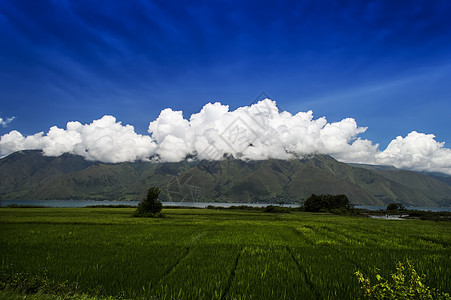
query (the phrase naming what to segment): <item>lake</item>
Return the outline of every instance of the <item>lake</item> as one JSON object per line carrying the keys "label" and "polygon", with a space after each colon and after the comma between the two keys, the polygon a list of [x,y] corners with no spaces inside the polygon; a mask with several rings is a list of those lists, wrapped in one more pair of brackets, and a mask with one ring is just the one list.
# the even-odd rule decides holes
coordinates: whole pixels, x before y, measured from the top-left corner
{"label": "lake", "polygon": [[[12,204],[23,205],[28,205],[50,207],[83,207],[97,205],[126,205],[137,206],[140,201],[118,201],[100,200],[102,201],[94,200],[0,200],[0,206],[4,207]],[[237,203],[205,202],[163,202],[163,206],[180,206],[193,207],[204,208],[208,206],[227,207],[243,205],[255,207],[264,207],[271,204],[264,203],[265,204],[257,203]],[[297,204],[284,204],[285,207],[295,207],[300,206]],[[278,204],[272,204],[273,205],[280,205]]]}
{"label": "lake", "polygon": [[[113,201],[105,200],[101,201],[95,200],[0,200],[0,207],[4,207],[12,204],[23,205],[43,206],[48,207],[83,207],[97,205],[129,205],[136,206],[140,201]],[[255,207],[264,207],[268,205],[280,205],[276,203],[231,203],[209,202],[163,202],[163,206],[182,206],[204,208],[208,206],[225,207],[238,206],[243,205]],[[405,207],[410,210],[435,211],[444,211],[451,212],[451,207]],[[354,207],[371,210],[378,210],[385,209],[385,206],[365,206],[357,205]],[[298,207],[298,204],[284,204],[283,207]]]}

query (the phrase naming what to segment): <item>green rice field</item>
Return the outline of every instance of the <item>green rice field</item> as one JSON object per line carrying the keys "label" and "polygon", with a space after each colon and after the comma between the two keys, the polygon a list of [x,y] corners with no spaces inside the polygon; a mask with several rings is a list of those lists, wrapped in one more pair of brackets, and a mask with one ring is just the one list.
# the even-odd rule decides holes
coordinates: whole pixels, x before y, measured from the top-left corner
{"label": "green rice field", "polygon": [[373,279],[376,271],[387,279],[394,271],[398,261],[410,260],[418,272],[426,274],[426,284],[450,293],[451,281],[451,223],[414,220],[387,220],[297,212],[286,214],[272,214],[259,211],[192,209],[164,209],[165,218],[132,218],[133,208],[0,208],[0,269],[5,274],[21,272],[45,276],[59,282],[77,283],[82,292],[100,288],[108,295],[143,299],[356,299],[362,295],[354,272],[358,270]]}

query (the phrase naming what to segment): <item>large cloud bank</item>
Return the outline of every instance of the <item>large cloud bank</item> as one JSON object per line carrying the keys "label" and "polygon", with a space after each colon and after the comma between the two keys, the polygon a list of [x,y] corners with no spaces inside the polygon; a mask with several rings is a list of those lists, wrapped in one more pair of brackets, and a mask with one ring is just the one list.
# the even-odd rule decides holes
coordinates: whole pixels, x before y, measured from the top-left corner
{"label": "large cloud bank", "polygon": [[319,153],[328,154],[341,161],[348,162],[391,165],[400,168],[421,171],[435,171],[451,174],[451,149],[445,148],[443,143],[437,142],[434,135],[420,133],[413,131],[405,137],[396,137],[383,152],[378,149],[379,145],[359,137],[367,128],[359,127],[353,117],[329,124],[325,118],[314,119],[312,111],[293,114],[278,109],[274,101],[266,99],[255,104],[230,111],[228,106],[220,103],[206,104],[199,113],[193,114],[189,119],[185,119],[181,111],[175,111],[169,108],[162,111],[157,119],[149,124],[149,135],[137,134],[132,125],[123,125],[111,116],[105,116],[88,124],[82,124],[78,122],[68,122],[65,129],[53,127],[46,134],[42,132],[26,137],[16,130],[0,137],[0,156],[5,156],[15,151],[29,149],[40,149],[47,156],[58,156],[64,153],[79,154],[87,159],[111,163],[140,160],[175,162],[192,156],[199,159],[218,160],[227,155],[242,159],[258,160],[270,158],[287,159]]}

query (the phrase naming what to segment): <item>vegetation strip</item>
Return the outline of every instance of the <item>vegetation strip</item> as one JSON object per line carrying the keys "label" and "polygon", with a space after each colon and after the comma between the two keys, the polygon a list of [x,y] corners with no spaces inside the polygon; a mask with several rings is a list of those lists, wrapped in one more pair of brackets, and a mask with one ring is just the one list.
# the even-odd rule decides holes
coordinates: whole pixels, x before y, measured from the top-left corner
{"label": "vegetation strip", "polygon": [[168,269],[158,281],[154,284],[152,284],[150,290],[154,292],[155,286],[156,288],[159,284],[161,282],[175,270],[176,268],[189,254],[191,247],[186,247],[186,251],[184,255],[172,266]]}
{"label": "vegetation strip", "polygon": [[303,268],[301,266],[298,261],[295,257],[292,251],[289,246],[286,246],[286,248],[292,259],[295,263],[297,267],[301,273],[305,282],[306,282],[309,287],[311,291],[315,296],[316,299],[321,299],[321,298],[317,290],[314,285],[308,278],[306,270]]}
{"label": "vegetation strip", "polygon": [[229,276],[227,285],[225,289],[221,298],[223,300],[225,300],[232,284],[239,261],[239,259],[243,250],[242,247],[238,252],[236,257],[234,265],[230,273],[230,276]]}
{"label": "vegetation strip", "polygon": [[236,256],[235,263],[233,266],[232,271],[230,271],[230,275],[228,281],[227,280],[227,285],[221,298],[223,300],[225,300],[232,284],[233,280],[235,277],[236,268],[238,267],[238,263],[240,259],[241,253],[243,250],[243,248],[241,248]]}
{"label": "vegetation strip", "polygon": [[133,208],[47,208],[0,208],[0,271],[4,274],[29,274],[43,278],[45,273],[49,281],[76,283],[80,294],[93,296],[97,290],[104,296],[121,296],[127,299],[335,299],[343,300],[361,298],[363,294],[354,273],[358,270],[374,284],[378,283],[376,275],[389,279],[398,262],[409,260],[418,272],[426,275],[423,284],[447,293],[451,284],[451,261],[448,247],[451,243],[451,223],[414,220],[390,221],[325,213],[311,213],[293,210],[288,213],[266,213],[261,210],[252,211],[237,209],[218,210],[200,209],[163,209],[164,218],[132,218]]}

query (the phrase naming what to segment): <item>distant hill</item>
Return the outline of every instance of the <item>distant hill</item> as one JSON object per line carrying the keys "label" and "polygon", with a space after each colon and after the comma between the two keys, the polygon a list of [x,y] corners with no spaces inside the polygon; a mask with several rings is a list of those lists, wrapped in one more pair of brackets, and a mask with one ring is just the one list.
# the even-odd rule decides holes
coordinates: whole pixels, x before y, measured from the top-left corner
{"label": "distant hill", "polygon": [[161,163],[141,162],[110,164],[86,161],[80,156],[66,154],[59,157],[45,157],[38,151],[24,151],[14,153],[0,160],[0,199],[80,199],[139,200],[143,198],[147,189],[152,186],[159,186],[163,189],[162,201],[242,202],[298,202],[304,200],[313,193],[320,194],[346,194],[354,204],[367,205],[384,205],[395,202],[416,206],[451,206],[451,186],[445,182],[424,174],[387,167],[362,165],[352,165],[339,162],[327,155],[317,155],[304,159],[281,160],[271,159],[260,161],[245,161],[228,158],[221,161],[199,161],[187,160],[177,163]]}

